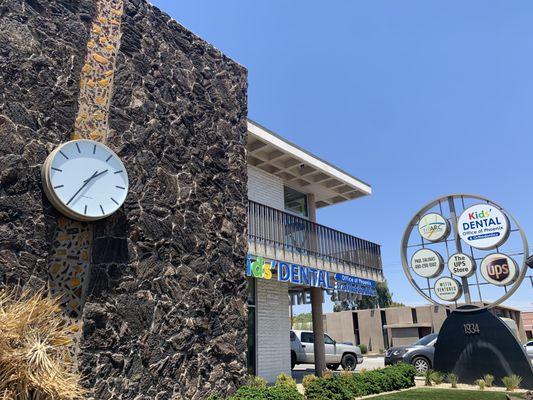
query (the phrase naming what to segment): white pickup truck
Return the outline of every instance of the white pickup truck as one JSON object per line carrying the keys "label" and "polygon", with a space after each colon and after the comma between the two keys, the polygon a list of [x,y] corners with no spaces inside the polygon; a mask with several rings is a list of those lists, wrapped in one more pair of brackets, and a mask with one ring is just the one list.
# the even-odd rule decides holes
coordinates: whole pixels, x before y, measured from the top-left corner
{"label": "white pickup truck", "polygon": [[[358,364],[363,363],[363,357],[359,347],[349,344],[339,343],[332,339],[329,335],[325,334],[324,337],[325,342],[326,364],[329,369],[333,370],[337,370],[340,364],[346,370],[354,370]],[[290,334],[291,352],[291,369],[297,364],[314,364],[314,335],[312,331],[291,330]]]}

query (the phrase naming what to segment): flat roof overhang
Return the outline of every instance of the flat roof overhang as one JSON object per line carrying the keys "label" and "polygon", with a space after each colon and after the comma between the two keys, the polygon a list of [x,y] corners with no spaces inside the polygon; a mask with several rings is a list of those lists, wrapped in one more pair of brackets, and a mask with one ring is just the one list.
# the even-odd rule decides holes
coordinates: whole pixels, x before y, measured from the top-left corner
{"label": "flat roof overhang", "polygon": [[383,325],[384,328],[396,329],[417,328],[431,328],[433,324],[429,323],[399,323],[397,324],[391,324]]}
{"label": "flat roof overhang", "polygon": [[314,194],[316,207],[319,208],[372,194],[371,186],[297,146],[257,123],[248,118],[247,160],[249,164],[279,177],[291,187],[304,193]]}

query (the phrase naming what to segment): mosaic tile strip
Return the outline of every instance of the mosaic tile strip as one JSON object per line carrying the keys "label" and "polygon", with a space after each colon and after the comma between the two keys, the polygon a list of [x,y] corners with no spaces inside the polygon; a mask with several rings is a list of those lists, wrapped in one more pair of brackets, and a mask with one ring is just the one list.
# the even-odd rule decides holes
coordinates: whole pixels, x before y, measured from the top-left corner
{"label": "mosaic tile strip", "polygon": [[109,109],[111,100],[115,65],[121,37],[121,18],[123,11],[123,0],[97,0],[98,16],[93,23],[87,47],[87,56],[83,67],[80,82],[79,108],[74,131],[73,139],[85,138],[105,142],[107,137]]}
{"label": "mosaic tile strip", "polygon": [[[97,0],[97,16],[92,24],[90,38],[87,44],[87,54],[80,80],[80,93],[78,101],[78,113],[71,139],[89,139],[105,142],[107,138],[109,109],[112,95],[115,65],[121,37],[121,16],[123,12],[123,0]],[[50,292],[61,297],[66,319],[72,327],[74,345],[71,355],[75,362],[81,330],[81,318],[86,295],[86,289],[89,277],[90,259],[93,231],[91,224],[74,221],[60,217],[54,241],[54,252],[49,259],[49,284]]]}

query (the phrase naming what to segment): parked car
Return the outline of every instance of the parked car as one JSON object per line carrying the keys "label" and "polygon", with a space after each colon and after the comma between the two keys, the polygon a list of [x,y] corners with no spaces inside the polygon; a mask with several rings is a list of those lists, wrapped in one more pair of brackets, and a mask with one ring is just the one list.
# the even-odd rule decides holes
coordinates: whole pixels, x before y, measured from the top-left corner
{"label": "parked car", "polygon": [[529,342],[524,345],[524,346],[529,357],[533,362],[533,340],[530,340]]}
{"label": "parked car", "polygon": [[398,346],[392,347],[387,350],[385,357],[385,365],[390,365],[402,362],[410,364],[414,366],[418,373],[424,373],[432,368],[434,358],[435,344],[437,341],[438,334],[434,333],[423,337],[416,342],[410,345]]}
{"label": "parked car", "polygon": [[[332,370],[337,370],[340,364],[346,370],[354,370],[358,364],[363,363],[363,356],[359,347],[352,345],[337,342],[331,338],[327,333],[324,336],[327,367]],[[297,364],[303,364],[305,363],[314,364],[314,333],[311,331],[291,330],[290,334],[291,352],[291,369]]]}

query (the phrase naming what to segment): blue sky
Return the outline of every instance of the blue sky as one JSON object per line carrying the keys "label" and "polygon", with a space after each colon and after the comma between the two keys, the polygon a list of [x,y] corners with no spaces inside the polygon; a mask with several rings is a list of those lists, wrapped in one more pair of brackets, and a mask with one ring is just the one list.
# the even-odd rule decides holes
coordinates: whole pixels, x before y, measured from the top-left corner
{"label": "blue sky", "polygon": [[[320,210],[318,217],[321,223],[381,244],[385,274],[396,299],[410,305],[423,302],[404,278],[399,259],[400,240],[407,222],[420,207],[440,195],[462,192],[483,195],[503,205],[517,217],[533,245],[533,78],[533,2],[524,0],[507,1],[485,0],[458,1],[454,0],[382,0],[350,1],[282,0],[256,1],[234,0],[201,0],[187,1],[153,0],[154,4],[185,26],[246,67],[249,73],[249,116],[270,129],[371,184],[374,192],[372,196]],[[533,288],[525,282],[507,304],[533,309]]]}

